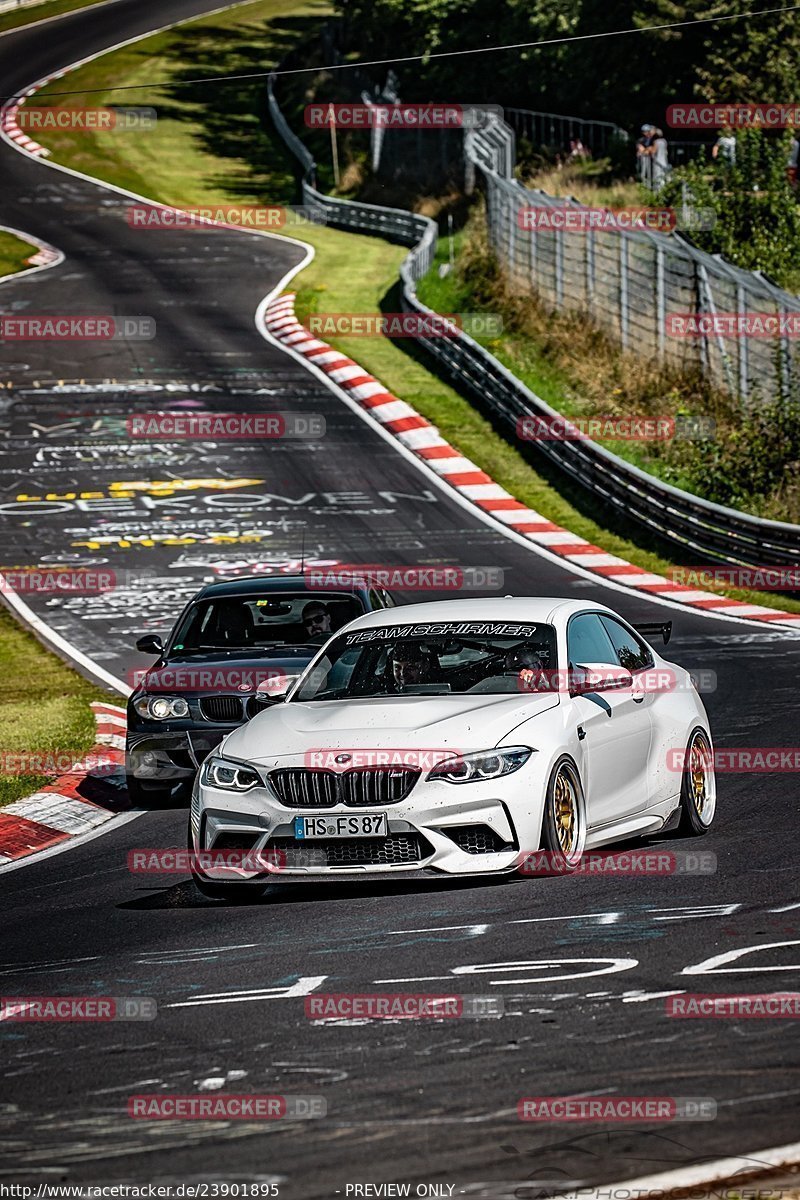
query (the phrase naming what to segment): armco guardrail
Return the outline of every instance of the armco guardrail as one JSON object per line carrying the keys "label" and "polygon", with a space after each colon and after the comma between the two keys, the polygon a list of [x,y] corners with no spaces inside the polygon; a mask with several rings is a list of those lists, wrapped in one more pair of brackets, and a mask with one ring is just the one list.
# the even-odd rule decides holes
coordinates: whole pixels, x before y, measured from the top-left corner
{"label": "armco guardrail", "polygon": [[[682,548],[715,560],[746,565],[796,565],[800,558],[800,526],[765,520],[712,503],[660,481],[589,440],[537,442],[537,448],[581,486],[644,527]],[[401,267],[403,305],[406,311],[434,315],[417,297],[416,285],[433,265],[438,237],[437,224],[429,218],[402,210],[348,201],[326,195],[316,189],[314,158],[287,125],[274,94],[274,78],[267,83],[269,108],[278,132],[303,166],[303,203],[323,208],[328,223],[355,231],[376,233],[413,246]],[[477,396],[513,434],[521,417],[560,418],[560,414],[531,391],[484,348],[462,331],[454,338],[417,338],[446,370],[455,383]]]}

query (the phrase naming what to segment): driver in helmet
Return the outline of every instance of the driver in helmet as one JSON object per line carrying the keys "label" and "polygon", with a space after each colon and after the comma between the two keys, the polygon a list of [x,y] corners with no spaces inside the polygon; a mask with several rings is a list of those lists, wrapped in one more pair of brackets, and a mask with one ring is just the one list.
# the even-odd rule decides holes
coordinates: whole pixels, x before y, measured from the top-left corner
{"label": "driver in helmet", "polygon": [[428,648],[418,643],[411,643],[391,648],[388,656],[389,678],[394,691],[402,691],[409,686],[434,682],[434,665],[433,656]]}

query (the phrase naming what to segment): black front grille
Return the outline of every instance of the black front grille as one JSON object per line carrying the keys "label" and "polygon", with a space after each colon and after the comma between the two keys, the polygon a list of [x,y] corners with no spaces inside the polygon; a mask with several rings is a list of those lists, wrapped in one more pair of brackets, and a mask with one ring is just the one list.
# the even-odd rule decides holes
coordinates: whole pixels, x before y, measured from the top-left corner
{"label": "black front grille", "polygon": [[316,866],[343,867],[372,865],[385,866],[414,865],[433,852],[427,839],[416,833],[393,833],[384,838],[354,839],[330,839],[308,842],[285,838],[274,838],[269,842],[268,850],[279,850],[285,855],[285,867]]}
{"label": "black front grille", "polygon": [[201,714],[206,720],[224,722],[235,722],[244,721],[243,704],[242,700],[239,696],[220,695],[200,698],[199,705]]}
{"label": "black front grille", "polygon": [[323,808],[335,806],[338,802],[336,778],[332,772],[322,771],[285,769],[273,771],[269,774],[269,781],[283,804],[292,807],[304,807]]}
{"label": "black front grille", "polygon": [[269,780],[282,803],[288,807],[329,808],[339,804],[355,807],[394,804],[404,800],[410,793],[420,774],[417,769],[387,768],[354,769],[340,774],[330,771],[299,768],[278,770],[270,773]]}
{"label": "black front grille", "polygon": [[451,838],[462,850],[470,854],[482,854],[495,853],[512,847],[505,843],[495,830],[485,825],[470,825],[466,826],[443,828],[441,831]]}
{"label": "black front grille", "polygon": [[245,831],[239,832],[228,831],[220,833],[215,840],[212,849],[217,850],[250,850],[262,835],[256,832],[249,832]]}

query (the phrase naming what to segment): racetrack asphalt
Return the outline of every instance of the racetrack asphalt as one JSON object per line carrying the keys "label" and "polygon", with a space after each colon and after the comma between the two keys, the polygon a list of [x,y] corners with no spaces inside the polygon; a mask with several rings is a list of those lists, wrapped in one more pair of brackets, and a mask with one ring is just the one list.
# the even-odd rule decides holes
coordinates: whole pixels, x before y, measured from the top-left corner
{"label": "racetrack asphalt", "polygon": [[[3,1025],[3,1176],[8,1182],[175,1182],[280,1178],[282,1197],[327,1197],[358,1183],[393,1181],[453,1185],[453,1194],[532,1198],[548,1183],[589,1186],[796,1140],[799,1087],[797,1024],[787,1020],[675,1020],[665,1017],[663,992],[763,992],[797,987],[800,920],[796,867],[797,775],[720,775],[717,823],[701,844],[664,836],[660,848],[713,851],[718,870],[709,876],[541,879],[503,883],[435,881],[273,889],[262,902],[235,908],[200,899],[185,877],[132,875],[125,864],[131,848],[185,845],[185,808],[144,813],[98,838],[2,876],[2,995],[154,995],[160,1012],[153,1023]],[[718,746],[792,746],[797,741],[796,692],[800,642],[791,634],[664,607],[596,583],[502,536],[434,485],[312,375],[258,335],[253,318],[259,302],[303,256],[303,247],[223,230],[147,234],[126,225],[123,197],[34,161],[2,142],[0,222],[32,233],[65,252],[62,265],[0,286],[3,312],[147,315],[156,319],[156,339],[136,343],[20,343],[1,346],[6,430],[0,463],[3,564],[100,565],[133,574],[128,586],[94,600],[24,597],[62,636],[119,678],[149,661],[131,650],[136,635],[164,631],[193,589],[216,572],[308,559],[501,567],[504,593],[564,595],[603,601],[633,620],[673,619],[670,655],[687,667],[716,671],[718,687],[704,697]],[[0,40],[3,91],[13,91],[97,49],[215,5],[168,0],[151,5],[121,1]],[[177,399],[225,412],[235,408],[323,414],[328,432],[318,442],[134,445],[95,420],[141,409]],[[503,996],[506,1014],[499,1019],[311,1024],[302,997],[274,994],[293,986],[327,992],[463,992]],[[130,1120],[127,1096],[141,1092],[188,1093],[214,1078],[220,1091],[322,1094],[329,1108],[325,1119],[255,1124]],[[578,1093],[714,1098],[716,1120],[644,1126],[538,1125],[517,1121],[518,1098]],[[749,952],[709,979],[708,958],[740,950]],[[229,489],[185,482],[259,480]]]}

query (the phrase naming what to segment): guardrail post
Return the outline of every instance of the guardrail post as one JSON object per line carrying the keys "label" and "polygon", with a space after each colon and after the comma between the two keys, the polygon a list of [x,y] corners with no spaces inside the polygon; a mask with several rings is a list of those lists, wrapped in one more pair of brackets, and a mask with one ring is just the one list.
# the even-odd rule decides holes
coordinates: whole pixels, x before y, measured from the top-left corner
{"label": "guardrail post", "polygon": [[619,301],[619,313],[621,344],[624,350],[628,348],[629,318],[628,289],[628,248],[627,239],[623,234],[619,234],[620,246],[620,278]]}
{"label": "guardrail post", "polygon": [[593,307],[595,288],[595,241],[594,230],[590,228],[586,230],[585,239],[585,282],[587,307],[591,309]]}
{"label": "guardrail post", "polygon": [[555,230],[552,235],[554,239],[555,283],[557,304],[562,305],[564,297],[564,252],[563,235],[561,231]]}
{"label": "guardrail post", "polygon": [[[707,269],[702,261],[698,266],[698,273],[705,296],[704,308],[712,317],[716,317],[716,309]],[[730,359],[721,333],[717,332],[716,339],[728,388],[731,393],[735,395],[735,388]],[[706,349],[706,356],[708,360],[708,341],[704,336],[704,345]]]}
{"label": "guardrail post", "polygon": [[664,248],[659,244],[656,248],[656,307],[658,328],[657,333],[657,339],[659,358],[663,360],[665,355],[666,313],[664,258]]}
{"label": "guardrail post", "polygon": [[[738,338],[738,369],[739,391],[742,398],[747,397],[749,389],[749,345],[747,337]],[[746,309],[746,299],[745,290],[741,282],[737,282],[737,311],[742,314]]]}

